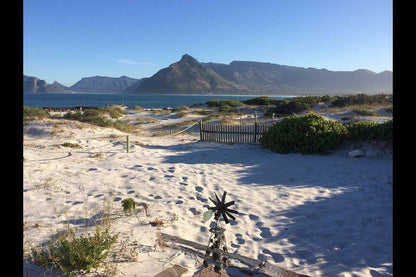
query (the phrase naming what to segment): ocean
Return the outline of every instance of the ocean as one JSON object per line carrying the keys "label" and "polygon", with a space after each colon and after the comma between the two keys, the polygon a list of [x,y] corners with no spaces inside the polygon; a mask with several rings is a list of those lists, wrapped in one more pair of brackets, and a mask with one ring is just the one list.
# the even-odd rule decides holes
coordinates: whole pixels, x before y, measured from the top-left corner
{"label": "ocean", "polygon": [[[186,106],[191,106],[195,104],[203,104],[208,101],[215,99],[240,101],[259,97],[259,95],[190,95],[168,94],[98,94],[86,93],[70,94],[64,93],[60,94],[56,93],[44,94],[27,94],[23,94],[23,105],[27,106],[36,107],[61,108],[82,107],[104,107],[114,105],[124,105],[130,108],[137,106],[147,109],[155,109],[172,108],[185,105]],[[289,96],[282,96],[268,95],[272,98],[279,99],[292,98]]]}

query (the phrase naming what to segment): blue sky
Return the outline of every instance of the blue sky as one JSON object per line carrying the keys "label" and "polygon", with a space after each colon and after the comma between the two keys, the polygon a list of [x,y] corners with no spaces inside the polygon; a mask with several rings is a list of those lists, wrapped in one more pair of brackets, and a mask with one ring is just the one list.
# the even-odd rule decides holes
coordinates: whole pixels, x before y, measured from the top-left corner
{"label": "blue sky", "polygon": [[150,77],[159,70],[179,60],[184,53],[189,54],[201,62],[229,63],[235,60],[268,62],[285,65],[320,68],[339,71],[350,71],[360,69],[367,69],[378,73],[385,70],[392,70],[392,1],[377,0],[154,0],[23,0],[23,74],[41,78],[50,83],[57,81],[69,87],[84,77],[97,76],[119,77],[123,75],[134,78]]}

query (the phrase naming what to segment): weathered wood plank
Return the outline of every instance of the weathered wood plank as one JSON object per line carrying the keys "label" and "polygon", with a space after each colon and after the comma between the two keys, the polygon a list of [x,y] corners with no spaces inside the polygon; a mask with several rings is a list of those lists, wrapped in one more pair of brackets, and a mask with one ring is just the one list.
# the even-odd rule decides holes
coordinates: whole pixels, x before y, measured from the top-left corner
{"label": "weathered wood plank", "polygon": [[[228,258],[237,260],[249,267],[248,271],[254,274],[260,273],[270,277],[309,277],[306,275],[302,275],[292,271],[290,271],[276,265],[270,264],[270,263],[258,260],[233,253],[228,253]],[[176,243],[181,244],[180,249],[187,251],[199,257],[203,258],[206,250],[206,246],[192,241],[187,240],[174,236],[168,235],[170,234],[160,233],[165,240]],[[178,248],[177,246],[168,244],[169,247]]]}

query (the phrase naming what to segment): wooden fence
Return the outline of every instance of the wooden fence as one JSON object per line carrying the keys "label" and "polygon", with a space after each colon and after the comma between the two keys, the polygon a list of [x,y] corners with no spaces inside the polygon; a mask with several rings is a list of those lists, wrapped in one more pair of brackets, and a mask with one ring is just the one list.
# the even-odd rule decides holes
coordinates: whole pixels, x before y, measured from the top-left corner
{"label": "wooden fence", "polygon": [[222,124],[202,123],[200,120],[199,124],[200,128],[200,141],[208,141],[230,143],[238,142],[253,143],[258,143],[260,138],[264,131],[268,130],[276,121],[260,122],[255,122],[252,124],[242,125]]}

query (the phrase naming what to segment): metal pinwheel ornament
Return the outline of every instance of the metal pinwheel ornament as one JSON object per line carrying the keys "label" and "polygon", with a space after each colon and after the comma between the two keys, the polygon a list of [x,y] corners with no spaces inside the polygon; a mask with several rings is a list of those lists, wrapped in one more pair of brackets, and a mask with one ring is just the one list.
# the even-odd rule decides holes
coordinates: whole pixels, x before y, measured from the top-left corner
{"label": "metal pinwheel ornament", "polygon": [[207,208],[215,213],[214,214],[214,220],[219,220],[220,216],[222,216],[226,224],[230,223],[228,217],[235,221],[235,217],[230,213],[238,214],[238,211],[231,209],[228,208],[236,202],[232,201],[225,203],[225,199],[227,192],[225,191],[224,190],[221,200],[219,198],[215,192],[214,192],[216,200],[209,198],[214,204],[216,206]]}
{"label": "metal pinwheel ornament", "polygon": [[235,217],[231,214],[238,214],[238,211],[228,208],[236,202],[232,201],[226,203],[225,200],[227,193],[228,192],[224,191],[221,200],[219,198],[215,192],[214,193],[216,199],[209,198],[215,206],[209,207],[203,216],[204,221],[207,221],[214,213],[214,219],[215,221],[211,223],[212,228],[209,229],[211,235],[209,239],[208,245],[204,256],[203,265],[204,267],[208,267],[211,262],[214,266],[215,272],[219,273],[225,268],[229,265],[227,245],[225,235],[225,228],[221,228],[219,219],[222,216],[226,224],[229,224],[229,219],[235,220]]}

